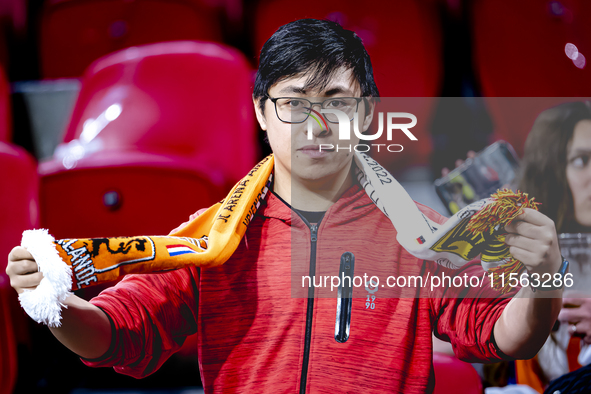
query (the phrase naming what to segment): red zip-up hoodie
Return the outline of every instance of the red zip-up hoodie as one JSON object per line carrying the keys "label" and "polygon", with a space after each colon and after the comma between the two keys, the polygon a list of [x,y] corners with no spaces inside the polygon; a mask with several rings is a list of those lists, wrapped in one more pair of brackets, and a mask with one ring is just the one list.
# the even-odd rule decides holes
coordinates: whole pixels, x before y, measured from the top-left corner
{"label": "red zip-up hoodie", "polygon": [[[159,274],[129,275],[114,287],[104,291],[91,302],[104,310],[112,321],[113,337],[110,350],[100,359],[83,361],[90,366],[113,366],[117,372],[137,377],[150,375],[173,353],[178,350],[188,335],[198,332],[200,370],[205,393],[285,393],[423,393],[432,391],[434,384],[432,361],[432,333],[451,342],[457,356],[466,361],[497,361],[507,358],[498,349],[492,337],[492,329],[509,299],[490,298],[490,285],[479,264],[472,263],[457,271],[451,271],[434,263],[417,259],[399,245],[393,225],[358,185],[354,185],[328,210],[318,225],[310,225],[272,193],[261,206],[235,253],[223,266],[205,269],[191,267]],[[483,278],[481,287],[390,287],[385,278],[421,277],[428,283],[430,277],[443,274]],[[331,276],[361,276],[378,276],[380,283],[354,281],[331,289]],[[446,219],[425,206],[418,207],[435,222],[442,223]],[[311,287],[307,275],[316,283]]]}

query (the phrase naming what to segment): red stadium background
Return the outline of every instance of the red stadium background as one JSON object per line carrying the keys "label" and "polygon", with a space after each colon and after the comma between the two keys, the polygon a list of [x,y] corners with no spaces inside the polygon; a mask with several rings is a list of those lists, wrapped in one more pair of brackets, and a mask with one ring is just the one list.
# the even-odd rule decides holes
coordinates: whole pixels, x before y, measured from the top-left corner
{"label": "red stadium background", "polygon": [[[254,118],[251,96],[259,49],[280,25],[305,17],[334,20],[361,36],[372,59],[377,84],[383,97],[423,97],[427,104],[416,111],[419,118],[428,120],[416,129],[423,143],[394,157],[381,157],[390,170],[407,178],[421,169],[419,181],[430,184],[443,167],[453,167],[454,161],[499,139],[509,141],[520,155],[531,124],[540,111],[569,98],[590,96],[591,70],[585,57],[591,58],[591,2],[584,0],[389,0],[366,2],[353,1],[221,0],[0,0],[0,256],[0,393],[92,393],[147,389],[174,393],[190,386],[199,393],[199,371],[193,341],[188,340],[184,348],[153,375],[140,381],[107,370],[86,368],[47,331],[24,315],[4,273],[8,252],[19,243],[23,229],[47,227],[56,238],[168,233],[193,212],[223,198],[224,192],[270,150]],[[480,380],[471,366],[442,355],[435,357],[437,393],[481,392]],[[451,115],[470,120],[456,129],[429,127]],[[517,107],[499,97],[546,97]],[[446,109],[440,97],[461,97],[460,105]],[[93,289],[79,295],[89,299],[101,289]],[[484,97],[475,106],[473,97]]]}

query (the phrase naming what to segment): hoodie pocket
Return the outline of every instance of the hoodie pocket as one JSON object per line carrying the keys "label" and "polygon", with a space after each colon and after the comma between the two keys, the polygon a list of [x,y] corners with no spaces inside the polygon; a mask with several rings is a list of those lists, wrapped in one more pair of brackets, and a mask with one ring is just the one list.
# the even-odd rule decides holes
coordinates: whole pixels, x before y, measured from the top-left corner
{"label": "hoodie pocket", "polygon": [[353,283],[355,256],[350,252],[344,252],[341,257],[339,274],[340,282],[338,289],[337,308],[336,312],[335,335],[335,340],[340,343],[344,343],[348,340],[350,332],[351,315],[352,303]]}

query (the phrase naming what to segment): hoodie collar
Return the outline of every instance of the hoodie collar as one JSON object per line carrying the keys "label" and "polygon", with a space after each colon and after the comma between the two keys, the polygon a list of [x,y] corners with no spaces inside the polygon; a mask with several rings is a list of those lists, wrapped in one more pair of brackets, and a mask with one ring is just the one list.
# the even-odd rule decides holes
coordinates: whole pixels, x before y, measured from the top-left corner
{"label": "hoodie collar", "polygon": [[[347,222],[358,217],[366,214],[373,209],[377,209],[358,183],[354,183],[351,187],[346,190],[336,202],[327,211],[322,222],[337,220],[337,222]],[[297,217],[298,221],[302,221],[296,213],[292,211],[290,206],[273,193],[269,193],[268,197],[262,204],[257,214],[267,218],[273,218],[281,220],[291,225],[293,217]]]}

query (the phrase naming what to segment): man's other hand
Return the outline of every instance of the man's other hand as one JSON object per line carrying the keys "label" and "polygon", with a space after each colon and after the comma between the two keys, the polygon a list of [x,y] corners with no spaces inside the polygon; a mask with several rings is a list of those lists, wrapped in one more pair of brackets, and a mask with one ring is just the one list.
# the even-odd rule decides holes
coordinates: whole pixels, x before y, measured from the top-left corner
{"label": "man's other hand", "polygon": [[529,208],[525,208],[523,213],[516,218],[513,222],[505,227],[508,233],[505,238],[505,243],[510,246],[510,252],[514,257],[522,262],[530,274],[537,273],[541,275],[546,273],[553,274],[557,272],[562,262],[561,254],[559,249],[557,236],[554,222],[545,215],[538,211]]}

